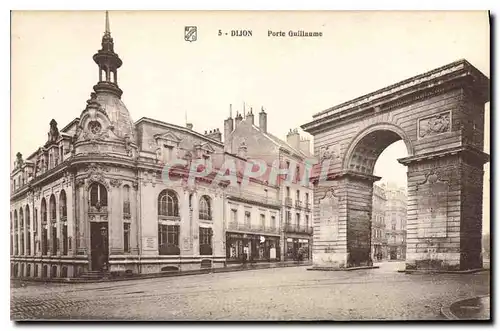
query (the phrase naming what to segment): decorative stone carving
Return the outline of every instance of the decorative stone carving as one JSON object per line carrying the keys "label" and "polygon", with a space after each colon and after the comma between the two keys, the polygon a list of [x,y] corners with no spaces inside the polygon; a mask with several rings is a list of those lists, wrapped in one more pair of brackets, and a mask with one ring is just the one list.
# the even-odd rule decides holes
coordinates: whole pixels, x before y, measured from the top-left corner
{"label": "decorative stone carving", "polygon": [[425,180],[417,185],[417,194],[418,198],[417,213],[418,225],[417,232],[417,236],[421,238],[446,237],[447,229],[447,219],[448,197],[449,184],[448,181],[442,180],[433,170],[426,175]]}
{"label": "decorative stone carving", "polygon": [[85,172],[90,173],[96,173],[109,172],[109,167],[105,166],[106,165],[97,164],[93,162],[94,163],[90,163],[85,169]]}
{"label": "decorative stone carving", "polygon": [[421,138],[431,136],[442,133],[450,131],[450,122],[451,112],[445,112],[432,117],[419,120],[419,137]]}
{"label": "decorative stone carving", "polygon": [[184,192],[188,192],[191,193],[195,191],[196,187],[194,181],[188,181],[187,178],[183,178],[181,183],[181,187],[182,187]]}
{"label": "decorative stone carving", "polygon": [[122,183],[122,180],[113,178],[113,179],[110,180],[110,185],[114,187],[120,187]]}
{"label": "decorative stone carving", "polygon": [[57,126],[57,123],[53,118],[50,122],[50,129],[48,135],[48,143],[54,143],[58,140],[60,136]]}
{"label": "decorative stone carving", "polygon": [[340,157],[340,148],[338,144],[333,144],[335,145],[325,146],[321,147],[319,155],[320,157],[320,162],[321,162],[327,159],[333,160],[334,159],[339,159]]}
{"label": "decorative stone carving", "polygon": [[84,186],[85,184],[85,180],[82,178],[80,178],[76,180],[75,183],[76,187]]}
{"label": "decorative stone carving", "polygon": [[134,181],[133,183],[132,181],[132,186],[134,190],[138,190],[138,181]]}

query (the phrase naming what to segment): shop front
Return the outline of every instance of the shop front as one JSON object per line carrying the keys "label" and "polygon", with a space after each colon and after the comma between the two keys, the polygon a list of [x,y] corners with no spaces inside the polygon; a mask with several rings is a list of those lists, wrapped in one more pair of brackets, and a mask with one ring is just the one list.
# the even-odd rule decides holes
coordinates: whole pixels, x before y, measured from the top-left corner
{"label": "shop front", "polygon": [[237,233],[227,232],[226,235],[226,258],[228,263],[235,262],[241,263],[244,262],[260,262],[279,261],[280,255],[279,237],[275,236],[269,236],[254,234]]}
{"label": "shop front", "polygon": [[310,247],[308,239],[294,238],[286,238],[286,249],[285,260],[298,260],[300,255],[301,260],[305,261],[310,259]]}

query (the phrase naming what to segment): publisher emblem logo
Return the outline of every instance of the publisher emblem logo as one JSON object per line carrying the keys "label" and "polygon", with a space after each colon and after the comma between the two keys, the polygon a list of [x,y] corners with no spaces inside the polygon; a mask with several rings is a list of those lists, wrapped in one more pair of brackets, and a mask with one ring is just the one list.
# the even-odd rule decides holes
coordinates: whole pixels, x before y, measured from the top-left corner
{"label": "publisher emblem logo", "polygon": [[191,42],[196,41],[197,39],[197,27],[195,26],[186,26],[185,29],[185,40]]}

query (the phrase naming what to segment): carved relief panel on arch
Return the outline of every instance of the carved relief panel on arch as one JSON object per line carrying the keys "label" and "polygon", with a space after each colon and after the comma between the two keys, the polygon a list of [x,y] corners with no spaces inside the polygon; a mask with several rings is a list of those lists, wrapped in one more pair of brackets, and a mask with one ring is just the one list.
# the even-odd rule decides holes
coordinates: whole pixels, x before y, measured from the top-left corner
{"label": "carved relief panel on arch", "polygon": [[448,132],[451,132],[451,123],[452,111],[447,111],[439,114],[428,117],[423,118],[418,120],[418,139],[426,138],[432,136]]}
{"label": "carved relief panel on arch", "polygon": [[340,146],[337,142],[336,144],[325,145],[321,147],[320,146],[319,155],[319,164],[320,164],[322,168],[327,166],[328,168],[328,172],[332,171],[336,164],[339,164],[341,161],[340,150]]}

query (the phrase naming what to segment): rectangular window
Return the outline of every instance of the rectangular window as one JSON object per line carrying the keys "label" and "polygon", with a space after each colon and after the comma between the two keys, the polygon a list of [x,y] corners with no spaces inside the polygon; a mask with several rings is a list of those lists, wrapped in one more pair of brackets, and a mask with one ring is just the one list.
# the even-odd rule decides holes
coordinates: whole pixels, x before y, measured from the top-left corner
{"label": "rectangular window", "polygon": [[306,227],[310,226],[309,221],[309,215],[305,215],[305,225]]}
{"label": "rectangular window", "polygon": [[231,221],[232,223],[236,223],[238,222],[237,215],[237,210],[235,209],[231,209]]}
{"label": "rectangular window", "polygon": [[23,229],[21,229],[20,242],[20,255],[24,255],[24,236],[23,231],[24,233]]}
{"label": "rectangular window", "polygon": [[52,238],[51,236],[52,244],[52,249],[51,253],[52,255],[56,255],[58,250],[58,244],[57,229],[55,225],[53,226],[52,227]]}
{"label": "rectangular window", "polygon": [[286,187],[286,197],[289,198],[290,196],[290,187]]}
{"label": "rectangular window", "polygon": [[251,223],[251,213],[249,211],[245,211],[245,225],[249,226]]}
{"label": "rectangular window", "polygon": [[308,203],[309,203],[309,194],[307,191],[305,194],[305,202]]}
{"label": "rectangular window", "polygon": [[296,182],[300,182],[301,176],[300,172],[300,168],[297,164],[295,176],[296,180]]}
{"label": "rectangular window", "polygon": [[200,255],[212,255],[212,238],[213,234],[211,228],[201,228],[200,226],[199,231],[199,245]]}
{"label": "rectangular window", "polygon": [[124,252],[126,253],[130,253],[130,223],[124,223],[123,226],[123,232],[124,248]]}
{"label": "rectangular window", "polygon": [[266,226],[265,214],[260,214],[260,223],[263,230]]}
{"label": "rectangular window", "polygon": [[297,227],[300,227],[300,213],[296,213],[296,221]]}
{"label": "rectangular window", "polygon": [[276,227],[276,216],[272,215],[271,218],[271,226],[274,230]]}
{"label": "rectangular window", "polygon": [[159,224],[158,231],[159,253],[161,255],[180,255],[179,242],[179,225],[173,225]]}
{"label": "rectangular window", "polygon": [[41,237],[42,244],[42,255],[47,255],[48,251],[48,231],[46,226],[43,226],[42,233],[42,239]]}
{"label": "rectangular window", "polygon": [[296,193],[296,200],[300,200],[300,190],[297,190]]}
{"label": "rectangular window", "polygon": [[290,224],[291,222],[291,213],[288,209],[286,212],[286,223]]}
{"label": "rectangular window", "polygon": [[62,255],[67,255],[68,253],[68,236],[67,225],[65,222],[62,227],[63,245],[63,250]]}

